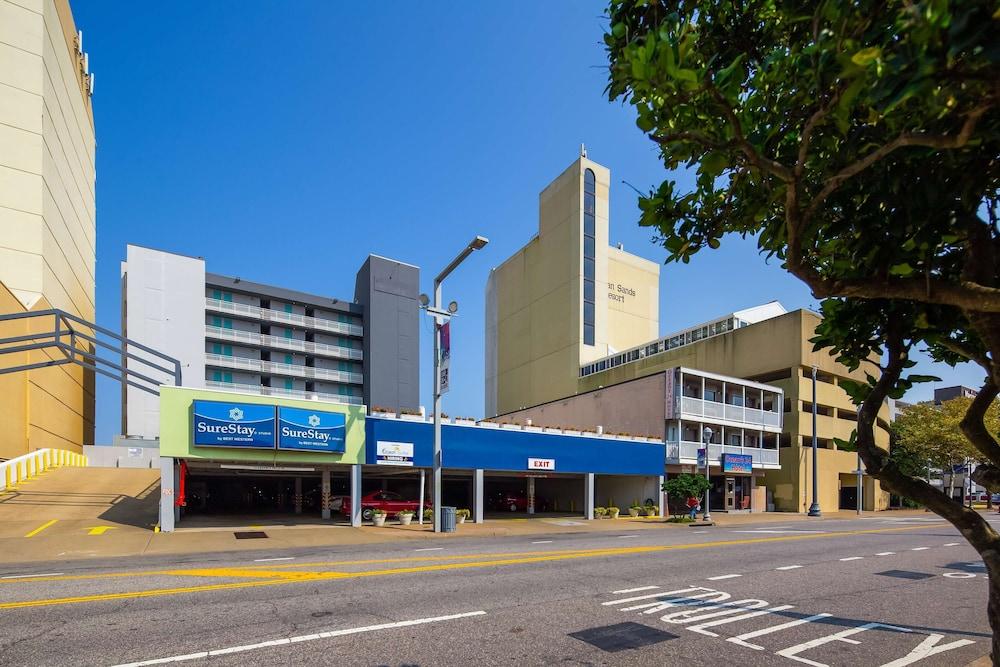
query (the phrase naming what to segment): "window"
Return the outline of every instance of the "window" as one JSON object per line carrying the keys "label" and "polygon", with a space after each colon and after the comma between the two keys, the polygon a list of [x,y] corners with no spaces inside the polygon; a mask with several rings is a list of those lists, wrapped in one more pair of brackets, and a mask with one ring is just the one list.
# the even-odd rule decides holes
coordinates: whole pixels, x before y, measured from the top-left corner
{"label": "window", "polygon": [[289,390],[293,389],[293,380],[291,379],[286,378],[284,381],[284,387]]}
{"label": "window", "polygon": [[583,333],[585,345],[595,345],[595,310],[596,238],[596,192],[595,175],[592,170],[586,169],[584,175],[583,246],[584,250],[583,257]]}

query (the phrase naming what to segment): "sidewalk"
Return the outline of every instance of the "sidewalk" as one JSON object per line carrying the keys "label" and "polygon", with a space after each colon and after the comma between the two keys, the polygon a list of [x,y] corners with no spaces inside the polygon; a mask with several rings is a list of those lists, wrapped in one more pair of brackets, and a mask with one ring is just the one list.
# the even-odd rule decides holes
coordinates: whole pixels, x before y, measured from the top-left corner
{"label": "sidewalk", "polygon": [[[87,559],[123,556],[157,555],[259,550],[280,550],[290,548],[381,544],[419,540],[529,536],[611,532],[632,533],[644,531],[691,531],[689,525],[666,523],[662,517],[586,521],[580,517],[554,517],[489,519],[482,524],[466,523],[458,525],[456,533],[433,533],[429,524],[404,526],[392,521],[381,528],[368,525],[357,528],[341,525],[317,525],[314,521],[298,525],[271,525],[265,520],[249,525],[184,528],[183,522],[176,533],[160,533],[134,526],[107,524],[107,530],[94,533],[94,521],[75,522],[66,520],[31,537],[7,537],[0,540],[0,563]],[[799,514],[776,513],[713,515],[716,525],[708,531],[756,525],[821,524],[826,521],[858,518],[855,512],[835,512],[818,519]],[[893,511],[864,514],[868,518],[935,517],[923,511]],[[263,532],[267,539],[237,539],[237,532]]]}

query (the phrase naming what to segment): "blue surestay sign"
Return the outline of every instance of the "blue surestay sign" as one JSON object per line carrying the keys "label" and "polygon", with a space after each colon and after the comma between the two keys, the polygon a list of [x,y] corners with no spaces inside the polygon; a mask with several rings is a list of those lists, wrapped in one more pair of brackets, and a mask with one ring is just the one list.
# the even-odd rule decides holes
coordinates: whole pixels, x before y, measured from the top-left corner
{"label": "blue surestay sign", "polygon": [[344,413],[328,412],[286,407],[278,407],[278,449],[314,452],[345,453],[345,441],[346,421]]}
{"label": "blue surestay sign", "polygon": [[275,410],[273,406],[196,400],[193,403],[194,421],[194,445],[202,446],[273,449],[275,445]]}
{"label": "blue surestay sign", "polygon": [[722,461],[723,473],[739,473],[752,474],[752,456],[741,454],[723,454]]}

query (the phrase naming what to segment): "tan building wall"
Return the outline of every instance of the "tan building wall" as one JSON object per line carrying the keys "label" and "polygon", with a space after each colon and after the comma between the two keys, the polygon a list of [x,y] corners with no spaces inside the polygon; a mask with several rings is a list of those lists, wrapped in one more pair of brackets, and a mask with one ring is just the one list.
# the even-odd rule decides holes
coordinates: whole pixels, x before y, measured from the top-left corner
{"label": "tan building wall", "polygon": [[[77,48],[77,32],[67,0],[0,0],[0,286],[0,313],[59,308],[91,321],[95,318],[95,136],[89,89],[90,81],[84,69],[84,56]],[[46,446],[79,447],[93,442],[93,377],[79,368],[61,367],[2,382],[25,383],[26,404],[5,401],[0,407],[5,441],[0,443],[0,457]],[[6,439],[6,434],[23,422],[31,424],[22,439]],[[2,360],[5,366],[13,365],[9,358]]]}
{"label": "tan building wall", "polygon": [[[582,156],[542,191],[539,197],[539,233],[520,250],[491,272],[486,289],[486,415],[490,416],[575,393],[580,363],[604,356],[621,347],[640,343],[658,332],[658,295],[659,265],[608,246],[610,170]],[[584,282],[584,185],[587,169],[595,175],[595,272],[594,345],[585,344],[583,308]]]}

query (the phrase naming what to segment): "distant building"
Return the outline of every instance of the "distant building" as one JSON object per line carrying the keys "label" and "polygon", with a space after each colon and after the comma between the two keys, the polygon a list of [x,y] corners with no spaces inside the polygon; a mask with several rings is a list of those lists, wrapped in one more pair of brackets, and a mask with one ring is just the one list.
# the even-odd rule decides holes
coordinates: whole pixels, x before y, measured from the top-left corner
{"label": "distant building", "polygon": [[959,385],[960,386],[954,386],[934,389],[934,404],[939,405],[946,401],[958,398],[965,398],[974,399],[978,394],[978,390]]}
{"label": "distant building", "polygon": [[[182,361],[182,386],[234,391],[401,409],[417,409],[419,404],[418,267],[371,254],[358,272],[353,300],[320,296],[206,272],[204,259],[130,245],[122,269],[122,324],[124,336]],[[154,439],[160,433],[159,399],[134,387],[124,386],[122,433]],[[141,360],[128,359],[128,368],[155,376]]]}

